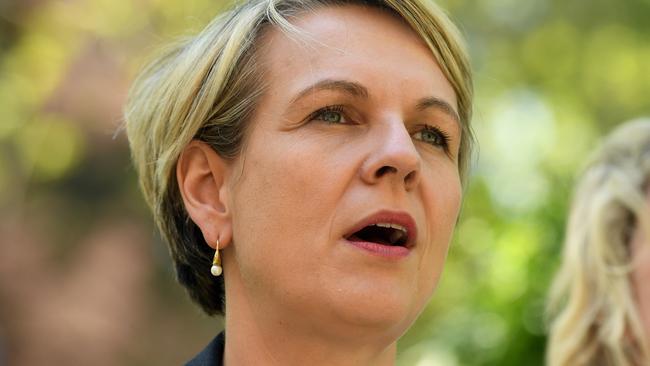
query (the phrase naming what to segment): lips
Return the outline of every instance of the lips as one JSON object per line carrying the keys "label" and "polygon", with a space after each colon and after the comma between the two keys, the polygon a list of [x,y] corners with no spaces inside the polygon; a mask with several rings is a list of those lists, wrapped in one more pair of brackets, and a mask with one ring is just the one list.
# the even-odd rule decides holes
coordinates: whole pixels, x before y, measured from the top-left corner
{"label": "lips", "polygon": [[351,228],[344,237],[350,243],[367,250],[386,256],[402,256],[407,254],[415,246],[417,235],[417,228],[414,220],[408,213],[393,211],[381,211],[362,220]]}

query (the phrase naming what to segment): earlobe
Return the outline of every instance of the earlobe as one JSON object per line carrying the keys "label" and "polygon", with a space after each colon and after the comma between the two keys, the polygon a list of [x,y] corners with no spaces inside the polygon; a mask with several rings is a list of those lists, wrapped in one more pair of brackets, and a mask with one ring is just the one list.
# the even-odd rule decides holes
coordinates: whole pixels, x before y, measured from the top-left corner
{"label": "earlobe", "polygon": [[176,167],[176,176],[179,190],[183,200],[184,206],[193,222],[200,228],[205,240],[214,249],[219,239],[221,250],[231,242],[232,234],[232,228],[231,217],[228,199],[229,195],[227,181],[230,176],[231,168],[227,161],[220,156],[205,142],[193,140],[185,147],[178,160]]}

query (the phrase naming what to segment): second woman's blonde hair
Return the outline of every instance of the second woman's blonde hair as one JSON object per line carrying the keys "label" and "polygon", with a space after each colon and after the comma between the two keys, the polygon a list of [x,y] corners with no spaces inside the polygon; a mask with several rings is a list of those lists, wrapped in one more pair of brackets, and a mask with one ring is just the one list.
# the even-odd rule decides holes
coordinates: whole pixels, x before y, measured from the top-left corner
{"label": "second woman's blonde hair", "polygon": [[562,264],[551,289],[549,311],[552,318],[546,363],[550,366],[583,366],[600,365],[637,366],[650,364],[647,340],[637,308],[629,275],[635,264],[629,245],[634,229],[643,230],[650,239],[650,215],[645,196],[650,180],[650,118],[625,124],[613,132],[592,157],[575,191],[566,233]]}

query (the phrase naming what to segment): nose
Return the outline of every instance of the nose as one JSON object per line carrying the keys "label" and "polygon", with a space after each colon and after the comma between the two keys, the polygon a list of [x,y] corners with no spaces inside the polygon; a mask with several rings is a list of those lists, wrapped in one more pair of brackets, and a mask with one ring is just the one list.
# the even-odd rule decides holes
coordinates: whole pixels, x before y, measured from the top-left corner
{"label": "nose", "polygon": [[421,161],[420,156],[414,145],[412,138],[404,125],[401,121],[394,121],[397,123],[389,123],[380,127],[377,132],[372,138],[374,143],[372,151],[364,162],[361,173],[363,181],[369,184],[377,184],[384,180],[388,180],[397,185],[402,185],[408,192],[418,185],[420,178]]}

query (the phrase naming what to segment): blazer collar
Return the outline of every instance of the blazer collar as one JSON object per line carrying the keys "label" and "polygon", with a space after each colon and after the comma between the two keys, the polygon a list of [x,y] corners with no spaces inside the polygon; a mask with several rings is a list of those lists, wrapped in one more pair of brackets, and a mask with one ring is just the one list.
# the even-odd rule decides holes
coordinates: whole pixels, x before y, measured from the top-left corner
{"label": "blazer collar", "polygon": [[225,342],[225,334],[226,333],[222,332],[216,336],[204,349],[184,366],[223,366],[223,357]]}

